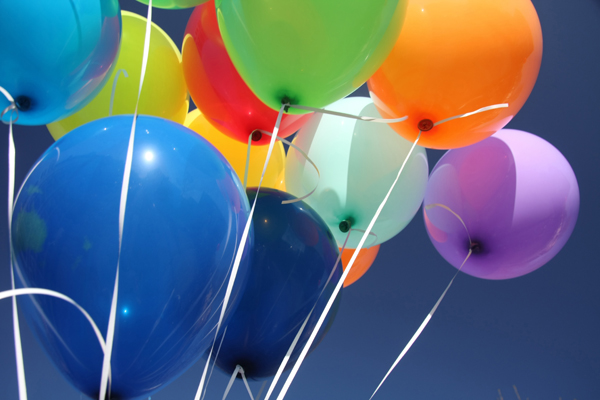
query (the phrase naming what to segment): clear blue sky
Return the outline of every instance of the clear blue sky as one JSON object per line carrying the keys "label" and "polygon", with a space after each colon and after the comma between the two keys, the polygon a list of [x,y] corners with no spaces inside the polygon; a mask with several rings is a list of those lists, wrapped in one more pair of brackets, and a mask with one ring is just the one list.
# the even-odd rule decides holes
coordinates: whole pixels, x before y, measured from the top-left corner
{"label": "clear blue sky", "polygon": [[[545,138],[562,152],[572,165],[580,184],[581,202],[579,220],[570,241],[550,263],[530,275],[506,281],[486,281],[461,274],[425,331],[379,392],[376,398],[421,400],[436,399],[495,400],[500,388],[505,399],[517,399],[511,385],[516,385],[523,400],[600,399],[600,264],[599,260],[600,226],[598,153],[600,149],[600,0],[534,0],[544,34],[544,53],[540,75],[531,97],[508,127],[527,131]],[[437,253],[428,239],[420,212],[408,227],[390,242],[383,244],[376,262],[363,278],[345,290],[337,318],[327,337],[305,363],[290,390],[287,399],[368,399],[391,364],[422,321],[455,272]],[[23,335],[29,399],[77,400],[81,397],[52,366],[23,321]],[[0,399],[18,399],[13,349],[10,300],[0,302]],[[17,183],[21,182],[30,166],[53,141],[45,127],[28,128],[19,126],[15,128],[18,164]],[[153,396],[152,400],[193,399],[203,365],[201,361],[167,388]],[[181,44],[189,11],[155,10],[153,20],[170,34],[176,43]],[[9,280],[6,229],[0,229],[0,290],[9,289]],[[206,399],[221,399],[228,377],[216,371]],[[145,14],[145,7],[132,0],[121,0],[122,8]],[[248,399],[242,384],[237,381],[230,395],[231,399]],[[7,170],[4,162],[0,168],[0,188],[6,187]],[[428,152],[431,168],[443,152]],[[4,138],[0,144],[0,154],[8,154]],[[262,382],[251,382],[256,394]],[[0,226],[6,226],[6,216],[1,216]],[[0,209],[7,209],[3,194]]]}

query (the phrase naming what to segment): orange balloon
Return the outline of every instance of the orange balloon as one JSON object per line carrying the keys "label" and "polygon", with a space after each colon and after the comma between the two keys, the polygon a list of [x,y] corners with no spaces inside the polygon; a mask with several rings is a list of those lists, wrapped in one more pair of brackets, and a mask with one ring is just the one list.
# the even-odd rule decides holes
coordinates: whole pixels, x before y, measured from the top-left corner
{"label": "orange balloon", "polygon": [[447,149],[466,146],[484,139],[505,126],[521,108],[530,94],[538,75],[542,54],[542,34],[538,17],[531,0],[410,0],[403,29],[390,55],[368,82],[373,101],[384,118],[409,117],[406,121],[390,125],[407,140],[415,141],[420,128],[426,128],[427,120],[434,122],[496,104],[508,103],[509,107],[484,112],[438,125],[429,130],[423,129],[419,145],[430,148]]}
{"label": "orange balloon", "polygon": [[[350,272],[344,282],[343,286],[346,287],[353,283],[363,276],[373,263],[379,251],[380,245],[376,245],[369,248],[362,248],[354,263]],[[341,258],[343,269],[345,270],[355,250],[356,249],[344,249]]]}

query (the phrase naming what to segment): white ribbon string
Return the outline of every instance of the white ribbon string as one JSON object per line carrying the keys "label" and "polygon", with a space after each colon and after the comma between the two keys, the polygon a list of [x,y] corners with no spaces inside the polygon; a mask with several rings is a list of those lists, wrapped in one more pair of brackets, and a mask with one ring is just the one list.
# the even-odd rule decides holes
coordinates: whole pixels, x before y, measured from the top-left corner
{"label": "white ribbon string", "polygon": [[386,374],[373,393],[369,399],[370,400],[373,398],[383,384],[394,369],[412,346],[417,339],[423,331],[427,325],[455,279],[462,268],[471,255],[472,253],[472,249],[470,249],[460,268],[456,272],[444,291],[417,330],[402,351]]}
{"label": "white ribbon string", "polygon": [[471,112],[451,117],[437,122],[432,126],[436,126],[449,121],[456,119],[464,118],[470,116],[483,112],[495,109],[506,108],[510,105],[507,103],[502,103],[481,108],[472,112]]}
{"label": "white ribbon string", "polygon": [[351,230],[348,233],[340,251],[337,259],[332,270],[315,303],[301,326],[280,365],[276,374],[269,388],[264,400],[268,400],[273,392],[290,358],[292,353],[296,346],[317,304],[332,278],[341,260],[342,254],[347,244],[347,242],[350,236]]}
{"label": "white ribbon string", "polygon": [[289,107],[299,109],[327,114],[348,118],[371,122],[390,124],[405,121],[409,116],[405,116],[400,118],[392,119],[384,119],[365,116],[359,116],[338,112],[322,109],[305,106],[297,105],[289,105]]}
{"label": "white ribbon string", "polygon": [[118,69],[113,80],[113,84],[111,94],[109,109],[109,112],[108,116],[112,116],[113,112],[114,99],[118,80],[121,73],[126,77],[124,78],[128,78],[127,70],[123,69]]}
{"label": "white ribbon string", "polygon": [[114,288],[110,312],[106,343],[106,350],[104,355],[100,385],[99,400],[103,400],[106,398],[113,344],[116,319],[116,313],[118,298],[119,276],[123,231],[127,199],[132,163],[135,132],[139,102],[140,98],[147,66],[150,42],[152,13],[152,0],[149,0],[143,55],[141,70],[140,81],[129,141],[121,194],[119,214],[119,244],[118,257]]}
{"label": "white ribbon string", "polygon": [[248,393],[251,400],[254,400],[254,398],[251,390],[248,383],[247,379],[245,375],[245,372],[243,368],[241,368],[240,371],[241,376]]}
{"label": "white ribbon string", "polygon": [[[1,86],[0,91],[7,99],[11,104],[3,110],[0,116],[0,120],[4,121],[3,116],[10,111],[9,126],[8,165],[8,227],[9,249],[9,265],[11,277],[11,289],[15,290],[14,270],[13,261],[13,251],[11,230],[14,204],[15,172],[15,150],[13,130],[13,124],[18,118],[18,110],[12,96]],[[13,324],[13,331],[15,350],[19,396],[19,400],[27,400],[27,392],[20,329],[17,301],[16,297],[12,297]],[[17,114],[17,118],[13,119],[15,111]]]}
{"label": "white ribbon string", "polygon": [[245,247],[254,212],[260,189],[273,149],[276,140],[285,106],[283,103],[280,109],[278,115],[271,139],[258,187],[256,189],[256,193],[241,239],[235,258],[234,265],[229,280],[220,315],[215,334],[215,338],[210,350],[196,395],[194,400],[199,400],[202,393],[209,364],[217,337],[228,305],[229,300]]}
{"label": "white ribbon string", "polygon": [[223,333],[219,346],[217,350],[211,370],[206,383],[206,387],[202,396],[202,400],[206,396],[206,392],[208,387],[208,383],[209,383],[216,364],[216,362],[218,358],[222,344],[226,335],[227,329],[228,327],[226,326]]}
{"label": "white ribbon string", "polygon": [[235,368],[229,381],[223,396],[221,400],[225,400],[226,399],[233,384],[239,372],[242,368],[240,365],[236,365],[236,368]]}
{"label": "white ribbon string", "polygon": [[[406,157],[400,169],[396,178],[368,226],[352,256],[350,261],[343,274],[319,319],[319,320],[295,365],[289,375],[277,399],[278,400],[283,400],[295,376],[316,336],[316,335],[342,286],[365,242],[366,238],[371,231],[381,212],[399,179],[405,166],[420,138],[422,131],[420,130],[416,139]],[[454,119],[472,115],[493,109],[508,107],[507,103],[485,107],[469,113],[463,114],[440,121],[434,124],[435,126]]]}

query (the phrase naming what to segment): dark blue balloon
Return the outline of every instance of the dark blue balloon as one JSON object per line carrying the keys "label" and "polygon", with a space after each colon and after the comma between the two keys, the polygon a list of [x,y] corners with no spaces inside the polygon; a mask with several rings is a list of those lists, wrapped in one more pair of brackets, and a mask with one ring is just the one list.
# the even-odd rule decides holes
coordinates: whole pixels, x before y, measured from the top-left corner
{"label": "dark blue balloon", "polygon": [[[125,399],[147,396],[174,379],[205,353],[213,338],[234,256],[249,214],[249,205],[238,178],[225,159],[207,141],[181,125],[160,118],[139,116],[137,126],[122,245],[118,307],[112,362],[112,399]],[[12,228],[17,278],[23,286],[49,288],[71,297],[89,312],[105,336],[107,329],[117,263],[119,203],[132,116],[116,116],[95,121],[73,130],[48,149],[31,171],[20,191],[16,203]],[[98,341],[88,323],[74,307],[54,298],[37,296],[22,303],[29,324],[59,370],[82,392],[97,399],[103,355]],[[235,302],[245,278],[247,261],[246,256],[241,265],[231,304]]]}
{"label": "dark blue balloon", "polygon": [[[254,243],[248,282],[241,296],[240,302],[230,321],[224,334],[217,341],[224,339],[215,364],[230,375],[238,364],[242,366],[247,377],[257,379],[268,377],[275,374],[299,329],[314,305],[317,305],[285,369],[291,368],[301,352],[342,274],[341,262],[336,269],[329,284],[325,286],[339,255],[337,244],[327,225],[315,211],[304,202],[281,204],[284,200],[294,199],[292,195],[272,189],[261,188],[253,217]],[[256,196],[256,189],[247,189],[250,204]],[[319,342],[327,330],[322,328],[315,342]],[[319,295],[324,288],[324,292],[319,300]],[[331,312],[328,318],[334,318]]]}

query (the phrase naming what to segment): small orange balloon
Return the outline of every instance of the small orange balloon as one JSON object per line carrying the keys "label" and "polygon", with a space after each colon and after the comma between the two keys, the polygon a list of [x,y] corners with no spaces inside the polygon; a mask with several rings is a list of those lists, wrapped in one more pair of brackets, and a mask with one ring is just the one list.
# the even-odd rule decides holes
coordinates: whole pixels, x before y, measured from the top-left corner
{"label": "small orange balloon", "polygon": [[[415,141],[419,130],[423,130],[419,145],[430,148],[447,149],[466,146],[484,139],[505,126],[522,107],[532,90],[538,75],[542,56],[542,34],[538,17],[531,0],[410,0],[403,29],[390,55],[368,82],[373,101],[384,118],[409,117],[406,121],[390,125],[407,140]],[[487,111],[434,126],[433,123],[485,107],[508,102],[509,107]]]}
{"label": "small orange balloon", "polygon": [[[349,286],[363,276],[373,263],[379,251],[380,245],[378,245],[368,248],[362,248],[354,263],[350,272],[346,278],[343,285],[345,287]],[[345,270],[353,255],[355,249],[344,249],[341,258],[343,269]]]}

